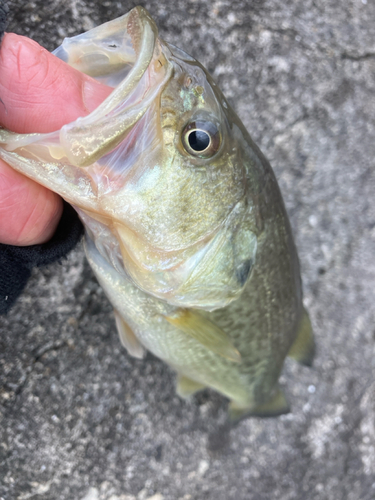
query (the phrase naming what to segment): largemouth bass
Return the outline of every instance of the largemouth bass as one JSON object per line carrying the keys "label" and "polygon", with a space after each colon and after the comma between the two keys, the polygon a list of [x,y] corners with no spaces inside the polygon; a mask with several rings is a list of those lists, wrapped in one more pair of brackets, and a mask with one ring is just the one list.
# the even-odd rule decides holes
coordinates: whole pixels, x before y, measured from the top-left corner
{"label": "largemouth bass", "polygon": [[124,16],[63,42],[54,54],[75,68],[112,87],[111,95],[94,111],[53,133],[23,135],[0,129],[0,157],[15,169],[59,194],[75,207],[86,229],[84,245],[89,263],[113,306],[120,339],[131,355],[142,358],[147,349],[177,371],[177,394],[186,397],[205,387],[210,387],[229,398],[231,416],[235,419],[247,414],[275,415],[288,411],[288,404],[277,383],[285,358],[288,354],[306,365],[312,362],[314,343],[309,318],[303,307],[299,263],[283,201],[272,169],[220,91],[202,66],[186,53],[159,38],[156,26],[145,8],[137,7]]}

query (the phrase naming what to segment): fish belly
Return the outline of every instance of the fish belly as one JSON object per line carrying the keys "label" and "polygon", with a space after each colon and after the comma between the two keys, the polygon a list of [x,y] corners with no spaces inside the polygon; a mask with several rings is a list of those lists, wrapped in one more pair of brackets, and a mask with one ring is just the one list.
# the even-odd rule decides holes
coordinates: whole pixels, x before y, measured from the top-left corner
{"label": "fish belly", "polygon": [[263,404],[272,396],[287,351],[294,338],[287,342],[284,349],[277,348],[275,340],[265,327],[259,328],[264,322],[264,314],[255,308],[250,284],[240,298],[225,308],[209,313],[202,312],[226,331],[241,354],[241,363],[236,363],[216,354],[168,322],[165,317],[173,313],[174,307],[147,294],[134,285],[127,277],[120,274],[102,257],[91,240],[86,235],[85,248],[89,263],[113,306],[133,332],[141,344],[148,350],[171,366],[179,375],[196,382],[202,387],[210,387],[226,396],[239,408],[245,409],[249,412]]}

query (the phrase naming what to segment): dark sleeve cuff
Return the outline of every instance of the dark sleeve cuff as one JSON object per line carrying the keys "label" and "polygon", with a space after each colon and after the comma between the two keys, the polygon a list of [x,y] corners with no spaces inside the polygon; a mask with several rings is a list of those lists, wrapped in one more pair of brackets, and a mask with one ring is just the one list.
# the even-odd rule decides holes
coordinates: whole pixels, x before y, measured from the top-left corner
{"label": "dark sleeve cuff", "polygon": [[22,291],[31,273],[31,269],[35,266],[43,266],[59,260],[75,247],[83,233],[83,227],[74,209],[64,201],[64,208],[63,213],[55,233],[51,240],[43,244],[24,247],[0,244],[0,314],[6,314]]}

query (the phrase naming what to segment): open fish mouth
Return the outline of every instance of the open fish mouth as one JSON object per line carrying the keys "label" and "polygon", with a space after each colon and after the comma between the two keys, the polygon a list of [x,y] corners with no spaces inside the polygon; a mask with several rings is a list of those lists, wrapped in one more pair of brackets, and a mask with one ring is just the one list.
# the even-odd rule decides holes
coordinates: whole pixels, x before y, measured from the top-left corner
{"label": "open fish mouth", "polygon": [[68,160],[70,164],[80,168],[90,166],[121,143],[132,128],[145,113],[170,77],[171,68],[166,62],[157,37],[157,28],[146,10],[137,6],[125,15],[112,22],[106,23],[76,37],[65,39],[62,45],[53,53],[76,69],[95,78],[108,86],[115,87],[112,93],[90,114],[64,126],[59,131],[46,134],[30,134],[20,137],[7,131],[2,131],[0,141],[6,143],[5,150],[10,151],[32,144],[34,156],[38,156],[38,146],[42,155],[51,160]]}
{"label": "open fish mouth", "polygon": [[[86,34],[66,40],[54,53],[65,60],[68,53],[68,63],[80,71],[86,71],[104,84],[116,87],[109,97],[91,114],[63,127],[60,133],[60,140],[72,164],[82,167],[90,165],[120,144],[128,133],[144,114],[152,102],[160,94],[160,89],[170,77],[170,66],[166,64],[157,36],[157,28],[145,9],[137,7],[115,22],[107,23],[90,31],[90,37]],[[95,64],[94,75],[92,69],[92,58],[99,58],[100,64]]]}

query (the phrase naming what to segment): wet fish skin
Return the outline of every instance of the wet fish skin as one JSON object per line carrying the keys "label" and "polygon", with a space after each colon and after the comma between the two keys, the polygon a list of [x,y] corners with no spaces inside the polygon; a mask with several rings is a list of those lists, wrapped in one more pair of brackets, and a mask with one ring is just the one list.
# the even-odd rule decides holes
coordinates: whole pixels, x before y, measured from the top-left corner
{"label": "wet fish skin", "polygon": [[[277,380],[288,352],[300,361],[310,363],[314,348],[310,322],[303,308],[298,258],[283,201],[272,169],[204,68],[183,51],[157,38],[157,28],[146,11],[139,6],[123,17],[67,41],[54,53],[75,67],[116,88],[97,110],[54,133],[23,136],[0,130],[0,156],[16,169],[60,194],[76,208],[86,228],[85,250],[91,266],[114,308],[120,338],[131,354],[141,358],[146,348],[178,371],[177,393],[187,396],[204,387],[211,387],[229,398],[234,419],[249,413],[263,415],[277,414],[287,410],[288,405],[278,387]],[[194,151],[190,145],[191,130],[210,134],[211,141],[207,152]]]}

